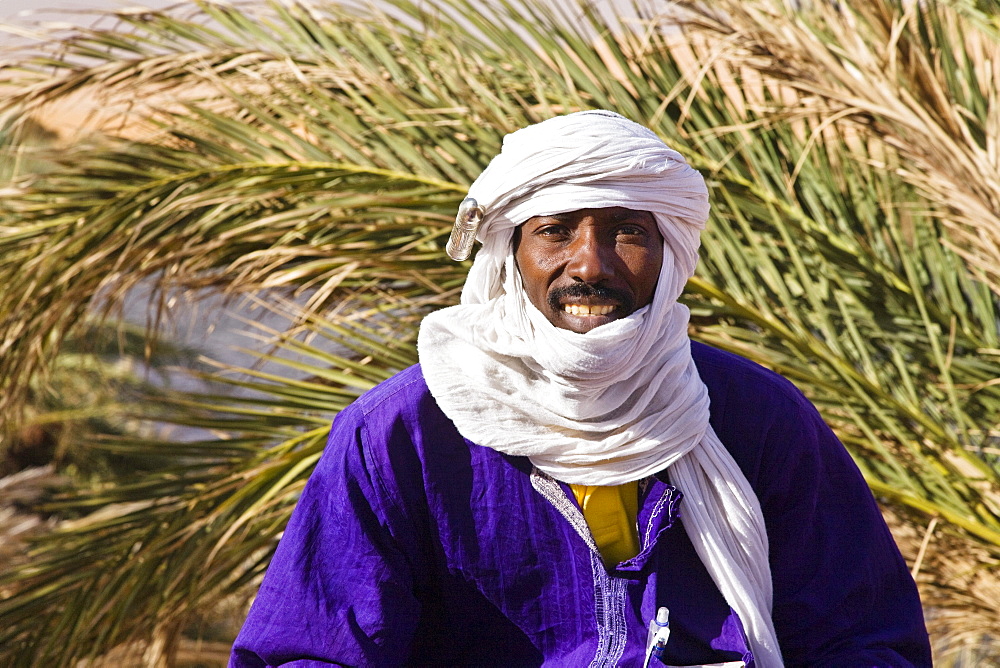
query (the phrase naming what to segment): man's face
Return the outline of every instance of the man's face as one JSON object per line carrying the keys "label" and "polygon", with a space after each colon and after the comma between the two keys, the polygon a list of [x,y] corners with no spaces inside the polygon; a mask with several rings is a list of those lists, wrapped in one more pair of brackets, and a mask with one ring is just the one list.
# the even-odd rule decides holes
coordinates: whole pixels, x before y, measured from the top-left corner
{"label": "man's face", "polygon": [[626,316],[651,302],[662,262],[663,240],[652,213],[617,207],[612,208],[586,209],[555,215],[533,217],[514,230],[515,259],[528,297],[555,327],[583,333],[603,324]]}

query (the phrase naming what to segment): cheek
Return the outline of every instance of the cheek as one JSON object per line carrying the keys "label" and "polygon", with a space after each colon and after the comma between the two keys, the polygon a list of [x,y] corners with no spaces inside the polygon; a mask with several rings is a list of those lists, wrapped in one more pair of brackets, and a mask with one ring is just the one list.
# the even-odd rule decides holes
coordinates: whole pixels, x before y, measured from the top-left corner
{"label": "cheek", "polygon": [[538,308],[540,299],[544,302],[548,284],[547,277],[548,273],[543,263],[539,263],[536,256],[531,253],[529,248],[526,251],[523,244],[514,253],[515,265],[521,277],[522,284],[527,295],[534,305]]}
{"label": "cheek", "polygon": [[633,277],[632,284],[638,304],[642,306],[651,302],[656,288],[663,260],[662,246],[655,249],[645,249],[634,256],[629,264]]}

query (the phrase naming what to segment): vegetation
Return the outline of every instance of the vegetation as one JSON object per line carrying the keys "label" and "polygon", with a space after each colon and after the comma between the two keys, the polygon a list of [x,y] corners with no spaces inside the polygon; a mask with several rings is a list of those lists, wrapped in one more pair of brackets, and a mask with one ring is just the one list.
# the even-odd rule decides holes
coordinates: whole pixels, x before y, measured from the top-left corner
{"label": "vegetation", "polygon": [[133,646],[149,664],[170,663],[180,630],[214,605],[251,594],[306,477],[320,453],[330,418],[361,392],[416,360],[413,342],[421,314],[456,301],[467,265],[447,262],[442,250],[457,204],[508,131],[562,112],[607,107],[652,127],[707,175],[714,207],[698,274],[688,287],[695,337],[754,358],[790,377],[812,398],[852,452],[882,503],[919,580],[940,663],[996,661],[1000,651],[987,643],[1000,625],[997,561],[1000,556],[1000,433],[1000,249],[998,9],[992,2],[869,0],[788,9],[780,0],[678,2],[669,17],[637,4],[629,17],[612,18],[584,3],[560,10],[540,1],[393,3],[363,12],[334,4],[272,1],[243,6],[197,1],[166,12],[122,12],[102,28],[74,31],[14,56],[2,108],[15,131],[51,104],[82,94],[101,101],[105,136],[47,157],[59,166],[21,173],[0,204],[0,402],[8,421],[30,413],[31,388],[51,377],[50,362],[97,308],[112,305],[141,281],[153,284],[162,296],[203,289],[256,296],[289,316],[288,331],[264,331],[258,355],[272,366],[213,376],[243,392],[175,393],[127,406],[132,417],[206,428],[213,436],[195,441],[105,436],[91,446],[133,456],[157,455],[164,466],[64,492],[47,510],[78,517],[35,543],[22,565],[0,576],[0,656],[16,664],[69,662]]}

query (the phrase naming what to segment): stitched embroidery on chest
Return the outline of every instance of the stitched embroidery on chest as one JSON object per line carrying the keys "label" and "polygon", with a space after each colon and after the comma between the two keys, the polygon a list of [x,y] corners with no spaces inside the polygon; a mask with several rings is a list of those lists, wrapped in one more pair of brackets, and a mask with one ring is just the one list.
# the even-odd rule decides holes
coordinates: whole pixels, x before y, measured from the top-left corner
{"label": "stitched embroidery on chest", "polygon": [[598,629],[598,648],[590,668],[617,666],[623,654],[627,639],[625,608],[627,580],[623,578],[616,578],[608,575],[599,556],[591,552],[591,562],[594,580],[595,598],[595,613]]}
{"label": "stitched embroidery on chest", "polygon": [[533,488],[547,500],[570,524],[576,532],[585,541],[592,551],[597,551],[597,547],[583,514],[570,500],[563,491],[558,482],[535,467],[531,472],[530,479]]}
{"label": "stitched embroidery on chest", "polygon": [[617,666],[623,654],[627,640],[626,611],[627,579],[609,576],[604,566],[590,530],[582,513],[567,496],[556,480],[535,468],[530,475],[532,487],[548,501],[570,524],[589,546],[594,586],[595,616],[598,634],[598,646],[590,668]]}

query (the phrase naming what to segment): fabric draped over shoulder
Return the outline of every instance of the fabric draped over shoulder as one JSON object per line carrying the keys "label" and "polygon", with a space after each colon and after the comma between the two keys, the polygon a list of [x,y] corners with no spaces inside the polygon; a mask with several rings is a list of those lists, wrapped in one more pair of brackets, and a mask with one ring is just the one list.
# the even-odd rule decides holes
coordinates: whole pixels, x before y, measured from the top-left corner
{"label": "fabric draped over shoulder", "polygon": [[[759,503],[749,483],[709,425],[709,396],[691,356],[687,308],[677,301],[697,262],[700,234],[708,218],[708,193],[703,177],[651,131],[610,111],[587,111],[550,119],[506,136],[501,150],[468,191],[486,211],[478,235],[481,243],[458,305],[431,314],[423,320],[418,339],[419,358],[431,394],[464,437],[503,453],[528,457],[540,470],[563,482],[586,485],[613,485],[637,480],[667,468],[671,481],[684,492],[683,523],[701,559],[728,602],[744,621],[758,665],[768,668],[782,664],[771,618],[772,594],[767,538]],[[652,303],[631,314],[582,334],[554,327],[528,300],[514,261],[512,238],[514,228],[534,216],[605,207],[623,207],[651,212],[664,239],[663,261]]]}

